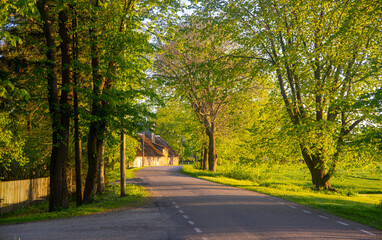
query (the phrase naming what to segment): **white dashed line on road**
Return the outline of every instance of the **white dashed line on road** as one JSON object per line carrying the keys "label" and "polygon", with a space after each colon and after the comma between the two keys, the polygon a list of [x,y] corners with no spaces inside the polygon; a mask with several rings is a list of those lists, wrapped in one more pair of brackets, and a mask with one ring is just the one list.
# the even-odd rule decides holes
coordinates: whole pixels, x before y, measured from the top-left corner
{"label": "white dashed line on road", "polygon": [[317,216],[324,219],[330,219],[328,217],[320,215]]}
{"label": "white dashed line on road", "polygon": [[294,206],[289,205],[290,208],[296,209],[296,207]]}
{"label": "white dashed line on road", "polygon": [[304,213],[310,214],[312,213],[306,210],[302,210]]}
{"label": "white dashed line on road", "polygon": [[184,211],[183,210],[179,210],[180,213],[184,213]]}
{"label": "white dashed line on road", "polygon": [[179,209],[178,208],[180,207],[176,205],[175,204],[175,208]]}
{"label": "white dashed line on road", "polygon": [[372,233],[362,229],[359,230],[365,233],[370,235],[374,236],[376,235]]}
{"label": "white dashed line on road", "polygon": [[349,226],[349,224],[339,221],[335,221],[338,223],[345,226]]}
{"label": "white dashed line on road", "polygon": [[280,202],[276,202],[283,205],[286,203]]}
{"label": "white dashed line on road", "polygon": [[198,228],[194,228],[194,230],[198,233],[202,233],[202,231]]}
{"label": "white dashed line on road", "polygon": [[183,218],[188,219],[190,218],[186,215],[183,215]]}
{"label": "white dashed line on road", "polygon": [[194,222],[193,221],[189,221],[187,222],[191,225],[194,225]]}
{"label": "white dashed line on road", "polygon": [[173,201],[172,204],[176,205],[176,202]]}

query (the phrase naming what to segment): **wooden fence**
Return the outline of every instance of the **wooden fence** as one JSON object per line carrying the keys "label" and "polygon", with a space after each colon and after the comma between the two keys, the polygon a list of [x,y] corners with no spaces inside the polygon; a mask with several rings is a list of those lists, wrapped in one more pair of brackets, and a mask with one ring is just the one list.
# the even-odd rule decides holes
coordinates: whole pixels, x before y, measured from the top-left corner
{"label": "wooden fence", "polygon": [[22,180],[14,181],[10,181],[0,182],[0,214],[2,214],[15,210],[24,206],[32,201],[39,200],[43,199],[47,197],[49,193],[49,178],[39,178],[37,179]]}

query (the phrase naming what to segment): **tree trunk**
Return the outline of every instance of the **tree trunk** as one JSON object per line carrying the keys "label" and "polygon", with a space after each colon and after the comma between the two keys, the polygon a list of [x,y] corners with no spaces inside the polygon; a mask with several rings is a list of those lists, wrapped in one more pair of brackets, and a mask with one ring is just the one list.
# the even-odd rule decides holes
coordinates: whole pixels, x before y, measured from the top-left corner
{"label": "tree trunk", "polygon": [[213,131],[209,131],[208,134],[209,140],[208,157],[208,161],[209,171],[216,172],[217,156],[216,151],[215,136],[215,132]]}
{"label": "tree trunk", "polygon": [[61,190],[62,180],[62,171],[57,167],[58,156],[61,155],[59,151],[60,150],[58,129],[60,128],[60,116],[58,108],[59,106],[59,102],[56,71],[56,47],[54,38],[52,22],[48,12],[48,1],[44,0],[39,0],[36,4],[42,18],[44,35],[46,40],[47,52],[46,51],[47,60],[46,64],[47,68],[48,92],[48,100],[52,123],[52,151],[50,161],[50,184],[49,207],[50,212],[64,206],[63,202],[60,202],[60,197],[64,194]]}
{"label": "tree trunk", "polygon": [[208,168],[208,148],[206,147],[204,147],[204,152],[202,162],[202,168],[203,170],[207,170]]}
{"label": "tree trunk", "polygon": [[72,97],[71,84],[72,77],[71,76],[72,71],[71,66],[71,40],[69,34],[68,18],[66,9],[59,11],[59,33],[61,40],[60,49],[61,47],[62,81],[62,85],[60,101],[60,125],[56,126],[57,128],[59,140],[58,145],[57,158],[51,168],[51,178],[54,184],[51,188],[53,192],[49,208],[50,211],[54,211],[61,208],[69,208],[68,201],[67,175],[66,168],[68,159],[70,119],[71,111],[71,101]]}
{"label": "tree trunk", "polygon": [[332,188],[329,181],[331,177],[330,176],[330,175],[326,173],[323,160],[322,161],[321,156],[317,156],[309,154],[307,149],[304,146],[300,145],[300,147],[304,160],[310,171],[313,185],[318,189],[321,189],[333,191],[336,190]]}
{"label": "tree trunk", "polygon": [[[74,68],[73,74],[74,90],[74,127],[75,131],[74,135],[75,149],[75,161],[76,183],[76,205],[78,206],[82,205],[82,168],[81,164],[82,160],[81,161],[82,154],[81,147],[82,149],[81,138],[81,134],[79,126],[79,117],[80,117],[79,113],[78,92],[79,85],[78,81],[79,75],[78,70]],[[79,53],[78,44],[77,29],[77,18],[76,14],[72,21],[72,24],[74,31],[72,43],[72,52],[74,61],[78,61]]]}
{"label": "tree trunk", "polygon": [[48,87],[48,98],[49,106],[52,122],[52,151],[50,163],[50,184],[49,211],[53,211],[68,208],[68,193],[66,167],[68,156],[69,134],[71,95],[71,67],[70,42],[67,13],[65,9],[59,12],[59,34],[62,41],[60,46],[62,55],[61,61],[62,65],[62,84],[61,97],[59,101],[58,81],[56,74],[56,48],[52,23],[53,22],[49,15],[48,8],[48,1],[44,0],[38,0],[36,4],[43,21],[43,28],[47,49],[46,55],[48,60],[46,64],[48,69],[47,73]]}
{"label": "tree trunk", "polygon": [[99,169],[98,186],[97,188],[98,192],[98,193],[102,193],[105,189],[104,172],[104,150],[105,142],[106,141],[102,140],[98,142],[101,144],[100,160]]}
{"label": "tree trunk", "polygon": [[93,202],[95,194],[96,194],[97,190],[97,181],[99,166],[97,146],[97,137],[98,135],[97,124],[93,122],[90,127],[89,129],[87,149],[88,153],[88,171],[86,180],[84,193],[84,197],[83,202],[88,203]]}
{"label": "tree trunk", "polygon": [[89,129],[87,151],[88,149],[88,172],[85,185],[84,196],[84,202],[88,203],[92,202],[97,191],[97,179],[99,175],[99,159],[101,151],[102,145],[99,140],[103,140],[103,131],[105,126],[100,118],[102,118],[102,106],[101,102],[99,98],[102,93],[104,86],[105,81],[102,77],[100,70],[99,54],[97,32],[97,28],[92,28],[89,32],[90,36],[91,48],[91,57],[92,55],[91,64],[92,68],[93,88],[92,115],[97,118],[91,122]]}
{"label": "tree trunk", "polygon": [[125,169],[125,135],[123,131],[122,131],[121,135],[121,139],[120,156],[120,162],[121,184],[121,196],[125,196],[126,195],[125,190],[126,186]]}

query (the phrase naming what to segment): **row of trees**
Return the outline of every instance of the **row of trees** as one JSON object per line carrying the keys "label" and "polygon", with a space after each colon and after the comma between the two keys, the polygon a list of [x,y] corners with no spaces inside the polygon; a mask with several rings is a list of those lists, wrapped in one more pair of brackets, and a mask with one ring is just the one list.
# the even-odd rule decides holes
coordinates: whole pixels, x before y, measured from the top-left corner
{"label": "row of trees", "polygon": [[[226,115],[238,101],[258,109],[262,109],[261,104],[265,104],[269,107],[275,106],[272,100],[283,105],[283,112],[273,111],[279,117],[277,125],[287,138],[282,139],[291,145],[286,148],[279,143],[281,139],[273,143],[285,149],[280,153],[298,158],[303,158],[312,176],[312,183],[318,188],[332,190],[329,180],[334,174],[339,161],[349,157],[349,152],[356,150],[352,143],[358,142],[357,146],[382,139],[374,134],[368,141],[361,135],[362,129],[379,127],[381,122],[375,121],[375,116],[380,116],[380,109],[375,106],[380,102],[381,74],[381,3],[366,1],[299,1],[257,0],[236,2],[228,1],[202,1],[194,6],[195,10],[191,16],[185,16],[179,28],[179,35],[172,41],[166,42],[163,47],[164,52],[156,55],[156,68],[160,79],[194,111],[206,134],[209,138],[209,170],[215,171],[217,159],[214,134],[217,122],[227,123]],[[259,95],[263,94],[268,85],[267,94],[272,97],[277,86],[279,94],[269,101],[255,104],[242,97],[251,95],[251,89],[255,88]],[[268,119],[253,119],[251,132],[257,134],[263,128],[274,128],[274,116],[266,110]],[[266,153],[259,147],[264,143],[258,141],[257,152],[262,151],[268,157],[272,157],[271,150]],[[240,145],[245,149],[246,141],[241,141]],[[263,83],[264,78],[269,79],[268,84]],[[238,118],[235,124],[240,123]]]}
{"label": "row of trees", "polygon": [[[156,97],[146,85],[145,72],[148,68],[153,50],[148,31],[150,22],[143,24],[160,3],[153,4],[149,1],[138,2],[133,0],[119,1],[52,1],[48,0],[28,1],[19,0],[12,3],[2,3],[1,22],[1,77],[0,92],[2,137],[0,146],[1,178],[10,180],[28,177],[50,176],[50,189],[49,210],[53,211],[68,207],[68,164],[74,165],[76,176],[77,205],[93,201],[96,193],[104,190],[103,164],[105,154],[111,158],[120,142],[115,140],[123,131],[132,134],[138,130],[147,127],[152,114],[149,108]],[[85,188],[81,189],[83,185],[82,169],[87,166]],[[85,155],[82,154],[82,141],[86,144]],[[27,165],[33,166],[25,171]],[[88,162],[82,161],[83,155]],[[105,144],[106,139],[110,140]]]}

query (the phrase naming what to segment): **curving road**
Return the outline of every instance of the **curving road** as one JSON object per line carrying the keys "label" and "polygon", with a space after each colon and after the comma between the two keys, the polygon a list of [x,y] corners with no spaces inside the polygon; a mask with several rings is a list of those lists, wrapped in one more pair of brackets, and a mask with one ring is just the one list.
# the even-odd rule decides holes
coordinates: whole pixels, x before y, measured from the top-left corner
{"label": "curving road", "polygon": [[145,186],[152,192],[153,198],[150,204],[142,208],[89,216],[79,217],[22,224],[0,226],[0,239],[19,239],[23,240],[30,239],[171,239],[197,239],[201,240],[224,239],[339,239],[353,240],[357,239],[382,239],[382,232],[378,230],[344,219],[277,198],[258,193],[217,184],[202,180],[189,177],[179,173],[180,167],[149,167],[136,172],[137,178],[130,180],[137,184]]}

